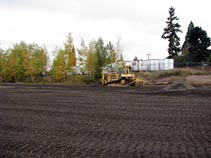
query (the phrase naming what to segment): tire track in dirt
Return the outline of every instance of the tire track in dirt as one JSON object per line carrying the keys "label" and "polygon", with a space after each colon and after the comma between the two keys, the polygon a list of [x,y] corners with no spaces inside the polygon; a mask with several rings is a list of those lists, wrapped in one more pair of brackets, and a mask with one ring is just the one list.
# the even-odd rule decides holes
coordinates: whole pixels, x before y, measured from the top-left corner
{"label": "tire track in dirt", "polygon": [[100,157],[104,158],[111,157],[139,157],[154,158],[171,157],[176,158],[185,157],[209,157],[210,152],[211,136],[210,126],[211,115],[210,98],[205,96],[201,97],[199,92],[198,96],[188,94],[187,96],[165,95],[149,95],[149,91],[153,91],[153,87],[136,88],[116,88],[101,88],[82,86],[77,87],[49,86],[48,87],[36,86],[2,88],[0,92],[0,157]]}

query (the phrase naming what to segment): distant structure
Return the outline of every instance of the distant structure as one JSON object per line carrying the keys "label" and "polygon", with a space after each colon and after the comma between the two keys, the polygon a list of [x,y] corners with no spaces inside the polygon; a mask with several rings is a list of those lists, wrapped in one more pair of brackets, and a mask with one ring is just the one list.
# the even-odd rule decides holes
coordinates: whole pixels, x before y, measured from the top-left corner
{"label": "distant structure", "polygon": [[156,71],[169,70],[174,69],[174,60],[172,59],[156,59],[142,60],[138,60],[136,56],[134,60],[132,63],[132,71],[136,72],[143,71]]}
{"label": "distant structure", "polygon": [[145,54],[148,56],[148,61],[151,54],[147,53],[149,54]]}

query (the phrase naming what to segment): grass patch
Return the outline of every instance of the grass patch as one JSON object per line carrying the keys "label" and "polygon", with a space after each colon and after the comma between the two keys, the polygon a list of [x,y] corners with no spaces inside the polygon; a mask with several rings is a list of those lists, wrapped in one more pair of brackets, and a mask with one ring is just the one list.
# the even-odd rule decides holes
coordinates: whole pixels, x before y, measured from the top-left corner
{"label": "grass patch", "polygon": [[211,72],[197,70],[187,69],[172,69],[174,70],[160,71],[145,72],[141,72],[141,76],[145,78],[151,79],[165,77],[175,76],[179,76],[184,77],[192,75],[209,75],[210,73]]}

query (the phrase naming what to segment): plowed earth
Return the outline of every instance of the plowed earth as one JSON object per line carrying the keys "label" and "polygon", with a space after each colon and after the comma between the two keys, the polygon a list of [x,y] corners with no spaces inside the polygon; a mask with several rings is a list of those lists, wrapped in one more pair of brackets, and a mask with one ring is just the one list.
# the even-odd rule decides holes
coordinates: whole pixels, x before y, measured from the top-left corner
{"label": "plowed earth", "polygon": [[0,85],[0,158],[23,158],[27,157],[40,158],[60,158],[64,157],[83,158],[140,158],[211,158],[211,90],[209,87],[190,90],[168,91],[164,91],[162,86],[124,87],[103,87],[81,86],[59,85]]}

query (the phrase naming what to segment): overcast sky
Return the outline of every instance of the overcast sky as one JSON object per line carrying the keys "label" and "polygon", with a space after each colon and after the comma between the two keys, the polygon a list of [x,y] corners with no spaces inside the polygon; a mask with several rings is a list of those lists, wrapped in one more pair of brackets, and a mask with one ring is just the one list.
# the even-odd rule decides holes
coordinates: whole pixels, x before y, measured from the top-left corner
{"label": "overcast sky", "polygon": [[198,1],[188,0],[0,0],[0,47],[6,49],[14,44],[23,40],[28,43],[36,43],[40,45],[45,45],[49,51],[55,50],[56,46],[62,47],[68,33],[71,32],[74,40],[74,44],[79,48],[82,37],[86,43],[92,40],[102,37],[105,43],[109,41],[115,43],[118,38],[121,38],[121,43],[123,50],[123,55],[126,60],[131,60],[136,56],[140,59],[146,59],[148,53],[151,54],[150,58],[164,58],[169,55],[167,54],[168,41],[161,38],[163,32],[163,28],[166,27],[166,20],[169,15],[168,11],[170,6],[172,6],[176,9],[175,13],[179,20],[183,33],[178,34],[181,39],[181,46],[187,31],[188,25],[192,19],[195,26],[199,26],[207,32],[209,37],[211,37],[211,31],[210,6],[209,0],[202,0]]}

